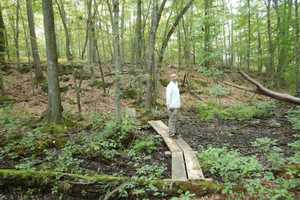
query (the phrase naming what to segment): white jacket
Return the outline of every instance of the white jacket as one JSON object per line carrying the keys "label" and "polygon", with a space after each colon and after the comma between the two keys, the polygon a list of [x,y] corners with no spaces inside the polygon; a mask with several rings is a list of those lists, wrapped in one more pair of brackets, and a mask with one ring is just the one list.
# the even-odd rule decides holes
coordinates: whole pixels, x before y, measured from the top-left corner
{"label": "white jacket", "polygon": [[176,108],[180,108],[181,105],[180,94],[177,82],[171,81],[168,85],[166,89],[166,104],[168,109]]}

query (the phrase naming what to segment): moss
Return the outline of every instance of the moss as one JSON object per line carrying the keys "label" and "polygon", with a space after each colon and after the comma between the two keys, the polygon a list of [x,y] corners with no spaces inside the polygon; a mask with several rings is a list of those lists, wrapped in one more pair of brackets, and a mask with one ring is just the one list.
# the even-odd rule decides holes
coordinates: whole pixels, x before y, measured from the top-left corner
{"label": "moss", "polygon": [[13,103],[14,101],[15,100],[7,96],[0,96],[0,105],[8,105]]}

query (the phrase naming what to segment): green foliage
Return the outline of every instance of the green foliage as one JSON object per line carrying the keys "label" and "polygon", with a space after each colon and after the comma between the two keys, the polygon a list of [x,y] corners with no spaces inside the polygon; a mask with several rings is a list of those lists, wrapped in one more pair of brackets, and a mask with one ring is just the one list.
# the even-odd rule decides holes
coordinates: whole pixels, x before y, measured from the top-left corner
{"label": "green foliage", "polygon": [[[243,156],[236,151],[231,151],[226,148],[210,148],[198,154],[203,170],[223,178],[224,184],[223,192],[227,195],[228,199],[243,199],[246,197],[251,197],[255,199],[286,199],[290,200],[294,199],[294,195],[290,191],[295,188],[299,187],[300,183],[299,179],[292,177],[288,179],[280,178],[275,177],[272,172],[265,170],[259,162],[253,157]],[[261,139],[255,143],[257,147],[272,153],[269,148],[274,144],[274,141],[265,139]],[[269,187],[265,185],[266,181],[277,186],[275,187]],[[241,187],[245,188],[245,192],[237,189]]]}
{"label": "green foliage", "polygon": [[217,175],[221,177],[226,181],[237,181],[247,177],[255,177],[258,173],[262,172],[263,168],[261,164],[257,161],[255,157],[246,156],[242,156],[239,152],[235,151],[231,151],[226,148],[215,148],[209,147],[208,149],[202,152],[198,155],[202,166],[204,170],[208,171],[213,174]]}
{"label": "green foliage", "polygon": [[300,139],[299,139],[294,142],[288,145],[292,149],[294,153],[293,156],[290,157],[289,160],[291,163],[296,164],[300,164]]}
{"label": "green foliage", "polygon": [[288,119],[289,121],[292,125],[293,129],[299,132],[300,132],[300,108],[299,106],[294,109],[291,109],[288,113]]}
{"label": "green foliage", "polygon": [[195,197],[196,195],[191,193],[188,191],[187,191],[183,194],[182,194],[178,197],[172,197],[171,200],[190,200],[195,199]]}
{"label": "green foliage", "polygon": [[222,97],[226,96],[230,94],[230,91],[229,91],[221,85],[219,84],[215,84],[217,85],[213,85],[210,89],[209,91],[210,95],[217,97]]}
{"label": "green foliage", "polygon": [[112,120],[106,123],[103,132],[103,134],[106,139],[110,139],[115,140],[118,144],[122,144],[125,146],[129,145],[134,136],[133,135],[134,130],[136,126],[135,125],[134,121],[130,118],[128,117],[124,117],[121,125],[118,125],[116,121],[114,120]]}
{"label": "green foliage", "polygon": [[201,66],[198,68],[198,72],[207,77],[211,77],[218,78],[222,76],[223,76],[224,72],[219,69],[215,67],[209,67]]}
{"label": "green foliage", "polygon": [[92,125],[93,129],[102,128],[102,127],[104,124],[104,120],[102,114],[98,113],[92,113],[91,119],[92,121]]}
{"label": "green foliage", "polygon": [[83,161],[79,159],[74,157],[74,153],[75,155],[78,151],[78,146],[71,143],[67,143],[65,147],[63,148],[61,153],[55,161],[55,170],[59,172],[78,173],[80,173],[82,170],[80,166],[80,165]]}
{"label": "green foliage", "polygon": [[157,164],[149,165],[147,164],[137,169],[137,176],[142,177],[147,177],[149,179],[161,178],[166,169],[166,168],[160,165],[155,165]]}
{"label": "green foliage", "polygon": [[262,117],[266,117],[272,114],[275,107],[275,105],[271,102],[257,102],[256,104],[252,105],[244,104],[240,104],[229,107],[225,107],[212,102],[204,103],[203,102],[199,104],[198,108],[198,112],[200,119],[204,121],[208,121],[213,119],[216,117],[220,118],[224,120],[237,120],[241,121],[248,120],[258,117],[258,118]]}
{"label": "green foliage", "polygon": [[135,156],[142,153],[150,154],[154,152],[156,150],[158,143],[158,142],[155,137],[149,136],[147,137],[136,140],[134,144],[129,153],[130,155]]}
{"label": "green foliage", "polygon": [[269,162],[271,170],[272,169],[278,169],[284,166],[285,162],[284,156],[281,149],[277,146],[277,140],[275,140],[268,138],[258,138],[254,143],[253,141],[252,145],[262,152],[266,157],[268,162]]}

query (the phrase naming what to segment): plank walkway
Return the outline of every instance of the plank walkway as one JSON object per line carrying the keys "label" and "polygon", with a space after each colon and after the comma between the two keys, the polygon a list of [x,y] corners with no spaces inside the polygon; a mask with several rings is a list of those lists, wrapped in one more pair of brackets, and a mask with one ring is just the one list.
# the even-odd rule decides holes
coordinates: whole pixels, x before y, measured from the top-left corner
{"label": "plank walkway", "polygon": [[172,158],[172,179],[177,180],[195,180],[204,179],[204,176],[200,165],[196,155],[196,152],[180,137],[177,139],[170,138],[168,134],[168,128],[162,121],[158,120],[159,121],[150,121],[148,122],[154,129],[157,133],[161,135],[166,144],[171,152]]}

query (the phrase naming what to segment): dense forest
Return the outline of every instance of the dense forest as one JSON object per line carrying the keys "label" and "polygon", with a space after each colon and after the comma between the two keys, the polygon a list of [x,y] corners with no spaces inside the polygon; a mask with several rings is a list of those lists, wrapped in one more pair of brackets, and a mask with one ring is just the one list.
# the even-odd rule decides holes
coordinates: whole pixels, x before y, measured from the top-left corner
{"label": "dense forest", "polygon": [[[185,199],[300,199],[300,96],[300,21],[299,0],[50,0],[0,0],[0,199],[170,199],[174,200]],[[170,137],[170,126],[173,109],[169,109],[166,91],[173,82],[179,87],[182,104],[176,122],[177,137]],[[169,77],[177,77],[176,81]]]}

